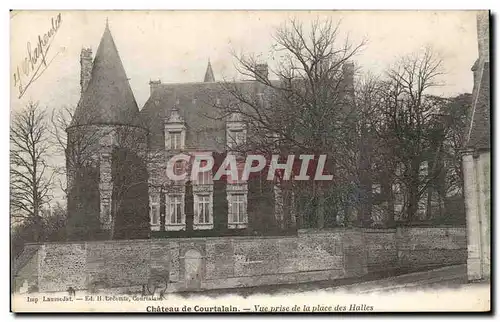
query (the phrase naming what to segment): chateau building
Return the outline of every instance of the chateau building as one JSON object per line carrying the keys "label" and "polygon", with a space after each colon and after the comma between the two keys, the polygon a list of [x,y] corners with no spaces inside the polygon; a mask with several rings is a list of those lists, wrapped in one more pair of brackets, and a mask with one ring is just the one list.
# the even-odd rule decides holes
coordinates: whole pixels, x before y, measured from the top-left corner
{"label": "chateau building", "polygon": [[[201,155],[212,155],[217,163],[235,147],[245,142],[247,131],[245,123],[239,114],[222,115],[217,105],[233,103],[234,98],[221,87],[221,83],[216,82],[210,61],[207,67],[203,82],[193,83],[164,84],[160,81],[150,81],[150,96],[142,109],[138,108],[109,27],[107,23],[94,59],[90,48],[81,51],[81,97],[72,121],[67,130],[68,136],[67,162],[68,174],[68,232],[71,238],[146,238],[155,233],[170,236],[234,234],[255,234],[259,227],[269,229],[275,213],[281,213],[273,207],[279,194],[271,183],[259,181],[255,194],[250,191],[251,182],[243,182],[235,178],[224,178],[215,182],[211,179],[214,172],[206,172],[194,179],[173,180],[167,176],[167,163],[174,155],[185,154],[190,156]],[[235,83],[242,90],[261,97],[263,93],[261,84],[251,80]],[[191,163],[175,162],[173,171],[181,173],[190,169]],[[267,76],[267,64],[260,64],[260,73]],[[249,203],[249,199],[258,198],[259,209]]]}

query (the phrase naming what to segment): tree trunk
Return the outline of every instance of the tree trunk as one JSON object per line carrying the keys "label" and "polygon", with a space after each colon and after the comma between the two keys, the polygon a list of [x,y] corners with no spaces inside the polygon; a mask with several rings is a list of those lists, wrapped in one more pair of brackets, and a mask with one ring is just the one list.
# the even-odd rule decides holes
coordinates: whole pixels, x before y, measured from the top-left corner
{"label": "tree trunk", "polygon": [[408,200],[409,200],[407,211],[408,217],[407,215],[407,220],[409,224],[412,222],[418,210],[419,194],[419,181],[420,163],[418,159],[413,159],[411,162],[409,178]]}
{"label": "tree trunk", "polygon": [[276,183],[274,186],[274,194],[275,202],[274,215],[274,219],[276,226],[278,230],[282,230],[284,227],[285,205],[284,194],[284,190],[283,183]]}
{"label": "tree trunk", "polygon": [[317,224],[317,228],[322,229],[325,227],[325,194],[323,185],[320,183],[321,184],[316,184],[315,194],[316,192],[315,198],[317,201],[316,212]]}
{"label": "tree trunk", "polygon": [[371,215],[372,211],[372,184],[373,184],[371,176],[371,162],[370,157],[371,151],[369,138],[368,131],[365,124],[363,125],[359,145],[359,151],[360,155],[359,164],[360,200],[361,203],[360,208],[360,222],[363,227],[367,227],[371,225],[372,221]]}
{"label": "tree trunk", "polygon": [[384,197],[385,202],[387,206],[386,210],[385,225],[387,227],[393,227],[395,220],[395,213],[394,209],[395,205],[394,200],[394,194],[392,188],[392,179],[387,170],[383,177],[381,180],[381,191]]}

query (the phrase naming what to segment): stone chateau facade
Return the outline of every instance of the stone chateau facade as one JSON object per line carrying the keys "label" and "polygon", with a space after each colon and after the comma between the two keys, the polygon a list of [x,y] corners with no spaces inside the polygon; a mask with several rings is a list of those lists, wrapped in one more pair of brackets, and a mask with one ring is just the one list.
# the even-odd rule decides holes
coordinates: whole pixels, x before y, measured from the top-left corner
{"label": "stone chateau facade", "polygon": [[[94,59],[90,48],[81,49],[81,97],[68,131],[67,163],[68,175],[68,234],[75,239],[115,238],[147,238],[156,233],[166,236],[220,235],[245,234],[256,235],[283,219],[281,189],[261,179],[252,189],[252,183],[235,180],[212,181],[212,172],[193,180],[170,180],[166,175],[167,162],[174,155],[182,153],[190,155],[212,155],[216,161],[232,153],[233,148],[245,142],[247,135],[246,124],[240,115],[222,115],[218,105],[236,103],[233,96],[223,89],[220,82],[216,82],[210,61],[202,82],[165,84],[159,80],[150,82],[150,96],[141,110],[137,105],[109,27],[107,23]],[[242,91],[263,98],[265,90],[258,82],[249,80],[234,83]],[[174,164],[174,172],[189,170],[190,164]],[[267,63],[258,66],[260,75],[268,76]]]}

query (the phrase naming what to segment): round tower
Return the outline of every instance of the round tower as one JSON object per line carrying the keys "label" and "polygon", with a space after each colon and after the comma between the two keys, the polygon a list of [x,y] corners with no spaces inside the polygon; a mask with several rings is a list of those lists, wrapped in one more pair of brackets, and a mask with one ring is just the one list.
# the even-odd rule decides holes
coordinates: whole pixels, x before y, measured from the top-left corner
{"label": "round tower", "polygon": [[79,240],[137,238],[147,238],[149,233],[146,154],[147,156],[147,131],[140,121],[139,110],[107,22],[93,62],[91,49],[83,49],[81,56],[81,96],[70,125],[67,129],[68,143],[66,154],[68,210],[68,239]]}

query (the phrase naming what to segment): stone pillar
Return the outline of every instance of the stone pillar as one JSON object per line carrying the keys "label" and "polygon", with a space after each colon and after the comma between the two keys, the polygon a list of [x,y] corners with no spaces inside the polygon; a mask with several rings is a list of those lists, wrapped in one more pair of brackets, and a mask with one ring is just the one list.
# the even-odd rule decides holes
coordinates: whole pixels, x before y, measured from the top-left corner
{"label": "stone pillar", "polygon": [[490,278],[490,243],[491,231],[490,227],[491,223],[490,216],[491,216],[490,207],[491,199],[490,176],[490,152],[481,153],[478,159],[477,166],[477,176],[476,176],[478,183],[479,204],[478,204],[481,228],[480,232],[481,234],[481,264],[482,278]]}
{"label": "stone pillar", "polygon": [[466,150],[462,157],[464,177],[464,194],[467,225],[467,242],[468,246],[467,269],[468,279],[473,280],[482,279],[481,262],[481,228],[479,207],[478,188],[476,177],[476,161],[473,155],[473,150]]}

